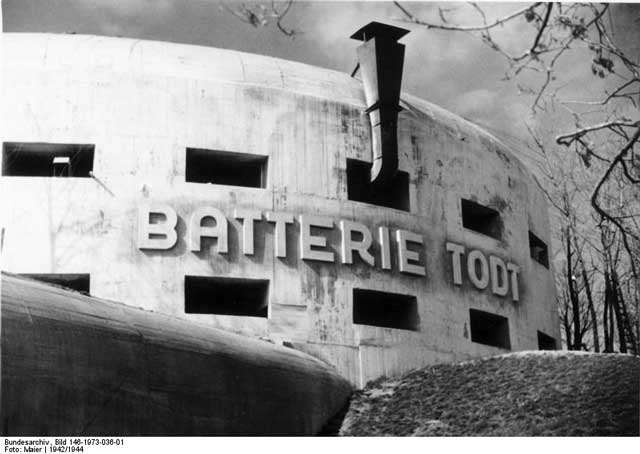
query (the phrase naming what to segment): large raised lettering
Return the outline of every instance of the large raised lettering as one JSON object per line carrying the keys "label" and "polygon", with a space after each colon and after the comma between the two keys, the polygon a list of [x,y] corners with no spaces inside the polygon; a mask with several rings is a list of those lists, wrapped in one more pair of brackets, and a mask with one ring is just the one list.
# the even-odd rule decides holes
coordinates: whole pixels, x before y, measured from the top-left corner
{"label": "large raised lettering", "polygon": [[[178,219],[177,214],[174,209],[167,205],[146,205],[139,208],[138,213],[138,219],[137,242],[139,249],[169,250],[177,243],[177,233],[175,229],[177,224]],[[155,223],[151,223],[151,217],[156,217],[159,215],[164,216],[164,222]]]}
{"label": "large raised lettering", "polygon": [[242,235],[243,253],[245,255],[254,255],[254,221],[262,219],[262,213],[258,210],[248,210],[236,209],[233,216],[237,219],[242,219],[243,221]]}
{"label": "large raised lettering", "polygon": [[452,254],[452,263],[453,283],[456,285],[462,285],[461,257],[464,253],[465,247],[456,243],[446,242],[446,250]]}
{"label": "large raised lettering", "polygon": [[500,296],[504,296],[508,293],[509,285],[506,266],[503,260],[495,256],[490,256],[489,259],[491,279],[491,287],[493,293]]}
{"label": "large raised lettering", "polygon": [[[342,258],[342,264],[353,264],[353,251],[357,252],[363,261],[371,266],[374,266],[374,258],[369,251],[369,249],[372,243],[372,236],[370,230],[364,225],[357,222],[341,220],[339,224],[342,236],[341,246]],[[352,232],[359,232],[363,237],[361,241],[354,241],[352,237]]]}
{"label": "large raised lettering", "polygon": [[[489,281],[488,263],[484,255],[479,250],[473,250],[468,254],[467,261],[467,267],[469,279],[475,287],[481,290],[487,288]],[[479,276],[476,263],[479,263]]]}
{"label": "large raised lettering", "polygon": [[[223,213],[218,209],[213,207],[203,207],[197,209],[192,213],[189,224],[189,239],[188,237],[189,249],[192,251],[200,251],[201,247],[201,237],[210,237],[217,238],[217,253],[228,253],[228,225],[227,220]],[[212,218],[216,221],[216,226],[202,226],[202,221],[206,218]]]}
{"label": "large raised lettering", "polygon": [[418,252],[408,250],[407,242],[410,242],[422,245],[423,243],[423,239],[420,235],[404,230],[396,230],[396,237],[398,248],[398,258],[399,268],[401,272],[423,276],[426,276],[425,266],[410,262],[419,262],[420,256]]}
{"label": "large raised lettering", "polygon": [[276,257],[282,258],[286,257],[287,253],[286,225],[293,223],[294,219],[292,214],[288,213],[274,212],[266,212],[266,221],[275,223],[275,253]]}
{"label": "large raised lettering", "polygon": [[312,260],[328,262],[334,262],[334,254],[330,251],[323,251],[311,248],[316,247],[326,247],[327,241],[326,237],[311,235],[311,226],[328,229],[333,228],[333,219],[310,215],[300,215],[299,219],[300,225],[300,258],[306,260]]}

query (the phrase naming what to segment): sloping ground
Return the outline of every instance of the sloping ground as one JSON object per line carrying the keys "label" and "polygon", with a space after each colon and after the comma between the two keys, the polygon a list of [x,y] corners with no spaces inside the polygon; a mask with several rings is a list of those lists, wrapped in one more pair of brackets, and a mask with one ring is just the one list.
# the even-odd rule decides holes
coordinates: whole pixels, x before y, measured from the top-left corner
{"label": "sloping ground", "polygon": [[577,353],[573,352],[520,352],[467,363],[431,366],[408,374],[395,381],[379,379],[354,395],[340,432],[342,436],[608,436],[639,436],[640,359],[627,355]]}

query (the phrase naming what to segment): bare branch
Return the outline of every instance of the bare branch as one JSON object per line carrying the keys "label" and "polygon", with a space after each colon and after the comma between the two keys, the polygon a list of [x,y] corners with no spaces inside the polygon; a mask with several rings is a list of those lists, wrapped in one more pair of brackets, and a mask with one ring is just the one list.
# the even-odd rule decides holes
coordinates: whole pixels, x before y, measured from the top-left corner
{"label": "bare branch", "polygon": [[535,111],[543,94],[551,81],[552,75],[552,71],[550,66],[546,71],[546,77],[545,81],[539,90],[535,99],[532,105],[532,110]]}
{"label": "bare branch", "polygon": [[633,255],[626,239],[626,234],[628,233],[633,237],[640,240],[640,236],[631,232],[627,232],[623,225],[615,218],[601,208],[598,202],[599,191],[611,174],[616,165],[622,161],[624,157],[634,146],[640,137],[640,122],[636,122],[637,129],[634,134],[627,143],[620,151],[613,160],[604,174],[599,181],[591,196],[591,204],[598,214],[604,219],[608,220],[618,227],[618,228],[621,233],[624,244],[631,258]]}
{"label": "bare branch", "polygon": [[255,27],[265,27],[271,22],[275,21],[278,30],[287,36],[293,38],[299,33],[293,29],[288,29],[283,26],[282,21],[289,11],[293,3],[293,0],[288,0],[282,12],[278,11],[274,1],[271,1],[270,6],[261,3],[256,6],[247,6],[243,3],[233,7],[228,6],[225,2],[221,2],[222,8],[243,22],[247,23]]}
{"label": "bare branch", "polygon": [[244,10],[242,13],[241,13],[229,7],[226,3],[222,2],[222,6],[226,11],[230,13],[243,22],[247,23],[254,26],[254,27],[257,26],[257,22],[248,18]]}
{"label": "bare branch", "polygon": [[541,2],[530,5],[504,17],[496,20],[489,24],[470,26],[452,26],[427,22],[417,18],[406,9],[398,2],[394,1],[393,3],[408,17],[405,21],[414,23],[425,27],[429,29],[436,29],[452,31],[481,31],[490,29],[503,24],[513,19],[542,4]]}
{"label": "bare branch", "polygon": [[604,4],[604,6],[602,10],[597,14],[594,17],[590,22],[585,25],[585,29],[586,27],[587,29],[593,24],[598,22],[604,14],[608,10],[610,5],[608,4]]}
{"label": "bare branch", "polygon": [[624,174],[631,182],[635,184],[639,184],[640,183],[640,179],[633,177],[630,172],[624,159],[622,159],[621,162]]}
{"label": "bare branch", "polygon": [[629,80],[615,90],[611,93],[604,99],[600,101],[583,101],[571,100],[561,101],[564,103],[576,104],[593,105],[606,105],[610,101],[615,98],[626,98],[630,100],[635,107],[636,103],[632,96],[640,93],[640,92],[636,92],[620,93],[631,85],[635,83],[640,83],[640,78],[634,78]]}
{"label": "bare branch", "polygon": [[545,16],[543,20],[542,24],[535,38],[534,42],[529,51],[530,54],[535,54],[540,41],[542,35],[544,31],[547,26],[553,5],[553,3],[548,3]]}
{"label": "bare branch", "polygon": [[621,121],[613,121],[599,124],[580,129],[570,133],[560,135],[556,137],[556,143],[567,146],[579,139],[586,134],[595,131],[605,129],[611,129],[614,127],[637,127],[640,125],[640,121],[631,122]]}
{"label": "bare branch", "polygon": [[[285,29],[281,22],[289,11],[293,3],[293,0],[289,0],[284,10],[281,14],[276,12],[277,16],[277,20],[276,24],[279,30],[287,36],[292,37],[298,33],[293,29],[288,29],[290,30]],[[276,11],[274,7],[274,11]]]}

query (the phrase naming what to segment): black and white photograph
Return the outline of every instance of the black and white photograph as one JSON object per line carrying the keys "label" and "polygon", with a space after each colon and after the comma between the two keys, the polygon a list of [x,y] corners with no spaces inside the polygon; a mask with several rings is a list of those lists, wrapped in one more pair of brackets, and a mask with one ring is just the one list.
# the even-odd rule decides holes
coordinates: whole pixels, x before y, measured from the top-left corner
{"label": "black and white photograph", "polygon": [[466,442],[464,450],[479,453],[484,439],[579,437],[575,450],[589,452],[591,438],[640,436],[640,3],[344,1],[96,0],[1,0],[0,70],[2,151],[0,189],[1,345],[0,428],[4,453],[112,453],[186,449],[198,436],[209,452],[235,451],[234,445],[215,445],[218,437],[322,437],[321,446],[346,447],[335,438],[420,437],[421,445],[395,445],[436,454],[448,448],[425,439]]}

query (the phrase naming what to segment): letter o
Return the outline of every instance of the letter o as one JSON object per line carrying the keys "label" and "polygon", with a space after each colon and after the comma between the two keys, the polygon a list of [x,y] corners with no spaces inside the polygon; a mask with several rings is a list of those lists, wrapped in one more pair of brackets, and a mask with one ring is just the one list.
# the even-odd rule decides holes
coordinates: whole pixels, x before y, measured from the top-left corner
{"label": "letter o", "polygon": [[[468,274],[469,278],[475,287],[479,289],[486,289],[489,283],[489,274],[487,258],[478,250],[473,250],[468,254],[467,263]],[[476,261],[480,263],[481,276],[477,275]]]}

